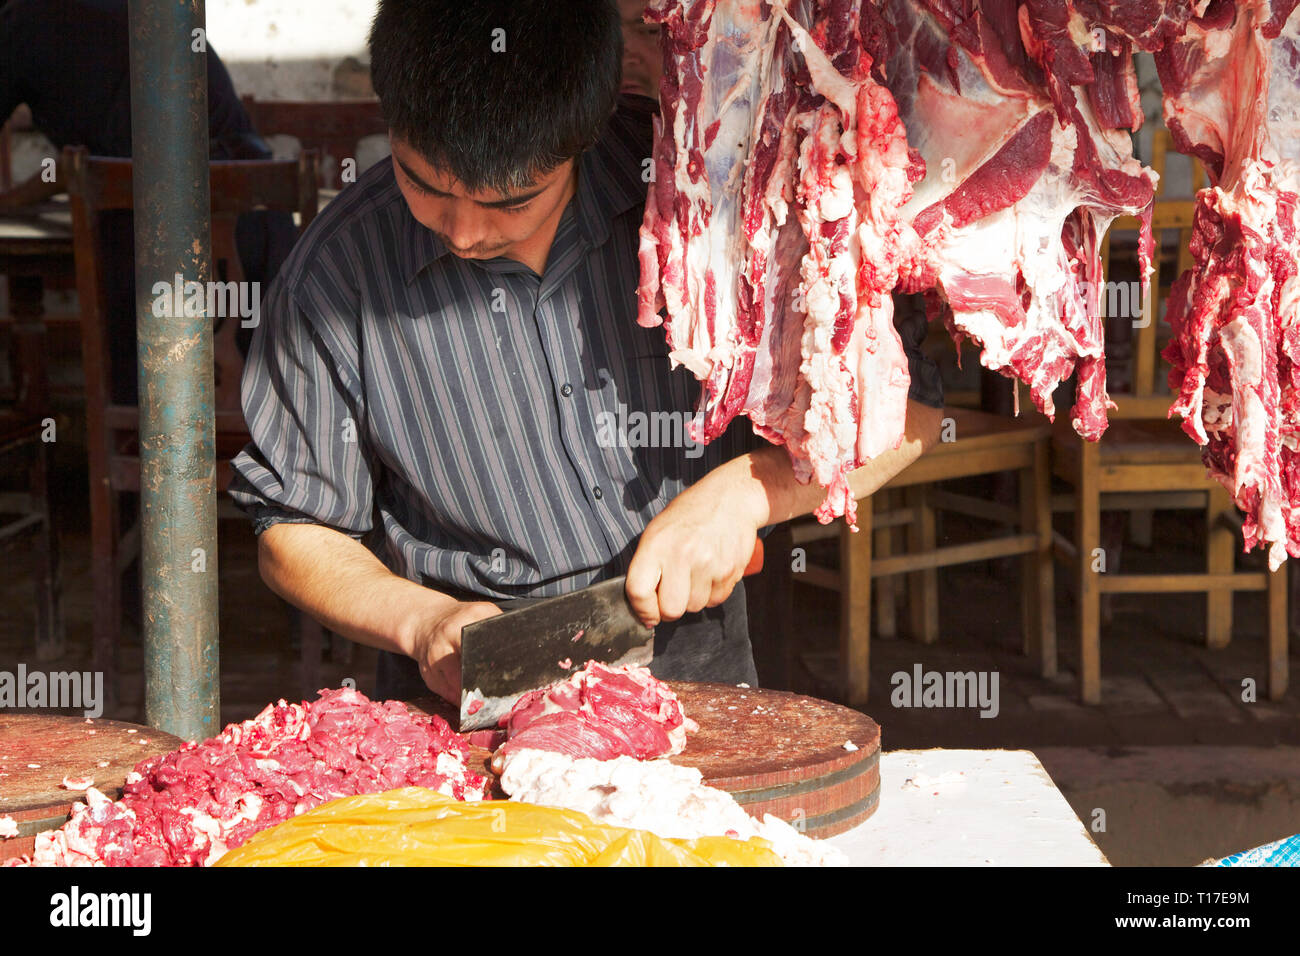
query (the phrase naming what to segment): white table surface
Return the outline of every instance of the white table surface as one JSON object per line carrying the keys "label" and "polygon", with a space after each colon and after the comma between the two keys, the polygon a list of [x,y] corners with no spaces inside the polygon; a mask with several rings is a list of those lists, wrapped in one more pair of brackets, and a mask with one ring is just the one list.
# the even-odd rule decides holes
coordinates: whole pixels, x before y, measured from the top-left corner
{"label": "white table surface", "polygon": [[1034,754],[1024,750],[937,750],[884,752],[880,762],[881,789],[878,810],[863,824],[827,841],[845,852],[855,866],[1103,866],[1110,865]]}

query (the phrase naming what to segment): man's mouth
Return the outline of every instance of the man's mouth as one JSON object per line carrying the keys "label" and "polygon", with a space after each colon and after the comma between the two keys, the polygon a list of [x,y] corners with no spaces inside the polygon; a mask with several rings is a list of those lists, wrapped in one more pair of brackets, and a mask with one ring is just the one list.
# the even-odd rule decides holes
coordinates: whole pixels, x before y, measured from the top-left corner
{"label": "man's mouth", "polygon": [[491,247],[479,245],[465,249],[455,246],[444,237],[435,233],[439,239],[448,251],[460,258],[476,259],[481,258],[491,258],[497,255],[505,246]]}

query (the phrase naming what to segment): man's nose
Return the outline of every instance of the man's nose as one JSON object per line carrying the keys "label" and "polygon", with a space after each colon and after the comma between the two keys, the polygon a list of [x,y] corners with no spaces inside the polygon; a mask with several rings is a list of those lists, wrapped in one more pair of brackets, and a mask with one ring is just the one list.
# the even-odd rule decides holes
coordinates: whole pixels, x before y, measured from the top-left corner
{"label": "man's nose", "polygon": [[444,222],[442,232],[454,247],[461,250],[469,250],[475,246],[481,241],[482,235],[481,225],[478,221],[478,217],[466,210],[452,212]]}

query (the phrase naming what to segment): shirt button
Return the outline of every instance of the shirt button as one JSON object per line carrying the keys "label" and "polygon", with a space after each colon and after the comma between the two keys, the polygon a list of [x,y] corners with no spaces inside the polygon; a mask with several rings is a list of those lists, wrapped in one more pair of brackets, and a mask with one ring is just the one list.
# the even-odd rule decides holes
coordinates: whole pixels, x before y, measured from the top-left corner
{"label": "shirt button", "polygon": [[594,497],[598,500],[603,497],[603,491],[599,486],[595,486],[592,491]]}
{"label": "shirt button", "polygon": [[573,390],[571,385],[569,383],[565,383],[560,387],[561,394],[565,397],[569,397],[572,393]]}

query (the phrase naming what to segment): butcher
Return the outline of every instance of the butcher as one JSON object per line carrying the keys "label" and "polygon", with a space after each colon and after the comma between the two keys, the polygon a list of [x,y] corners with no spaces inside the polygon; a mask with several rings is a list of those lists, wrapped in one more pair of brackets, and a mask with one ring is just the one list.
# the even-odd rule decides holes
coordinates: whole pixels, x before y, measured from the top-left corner
{"label": "butcher", "polygon": [[[717,441],[694,447],[685,428],[698,404],[698,384],[684,368],[673,369],[662,332],[637,325],[638,248],[655,103],[620,91],[620,14],[612,0],[482,0],[380,0],[369,37],[373,82],[390,129],[392,159],[367,170],[312,222],[265,298],[243,378],[241,403],[253,439],[235,461],[231,493],[255,523],[261,575],[275,592],[348,639],[380,649],[378,693],[381,698],[436,694],[458,702],[460,631],[521,599],[552,597],[625,573],[630,606],[655,632],[653,673],[660,678],[757,683],[740,580],[761,529],[814,511],[825,492],[797,481],[785,449],[767,444],[739,419]],[[925,317],[903,308],[897,325],[909,355],[911,380],[905,440],[851,474],[854,495],[867,497],[937,440],[943,399],[936,367],[919,353]]]}

